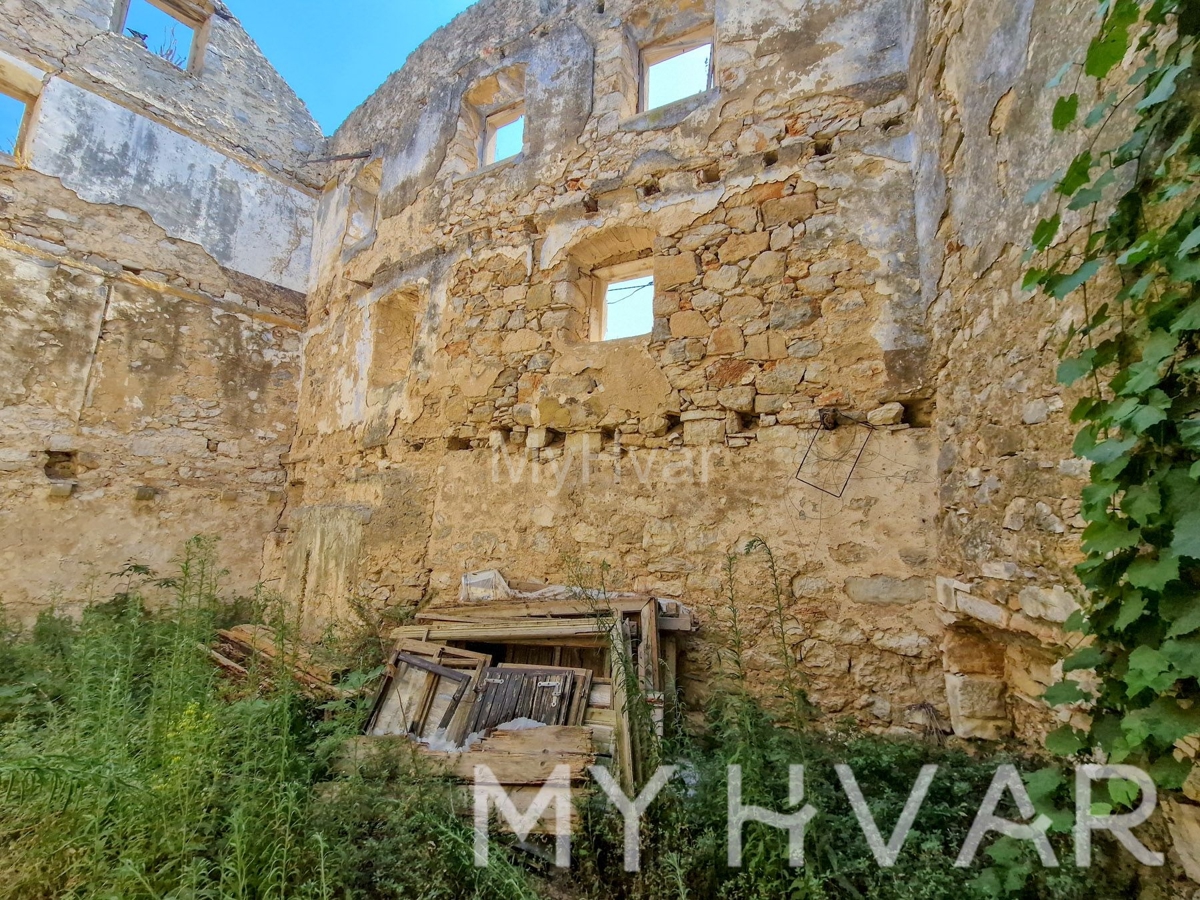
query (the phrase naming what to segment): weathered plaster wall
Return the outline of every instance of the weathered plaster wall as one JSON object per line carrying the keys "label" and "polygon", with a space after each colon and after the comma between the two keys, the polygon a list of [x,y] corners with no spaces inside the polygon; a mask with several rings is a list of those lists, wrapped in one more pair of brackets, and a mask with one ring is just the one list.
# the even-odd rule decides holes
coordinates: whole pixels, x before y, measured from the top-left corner
{"label": "weathered plaster wall", "polygon": [[[338,165],[319,212],[298,438],[290,458],[289,505],[273,564],[317,628],[364,602],[378,610],[454,600],[463,571],[494,566],[516,579],[566,580],[571,559],[610,566],[614,580],[698,607],[708,627],[689,652],[693,687],[708,681],[723,632],[719,577],[727,557],[760,533],[770,541],[786,571],[790,647],[809,676],[814,700],[885,730],[926,721],[909,707],[929,700],[945,709],[934,593],[935,448],[928,425],[932,393],[917,248],[909,83],[918,33],[910,3],[891,0],[827,4],[643,3],[544,3],[486,0],[433,37],[333,138],[330,153],[372,152],[372,159]],[[637,113],[637,48],[715,22],[718,89],[651,113]],[[641,255],[652,259],[657,285],[652,336],[606,344],[588,343],[587,270]],[[467,98],[524,70],[527,150],[513,161],[475,171],[459,149],[470,128]],[[880,424],[844,497],[830,498],[794,478],[826,406]],[[762,688],[771,690],[781,650],[771,635],[761,569],[745,561],[741,610]],[[862,429],[850,424],[828,436],[836,458]]]}
{"label": "weathered plaster wall", "polygon": [[315,124],[232,19],[215,17],[203,71],[184,74],[133,41],[109,33],[109,5],[83,1],[67,4],[7,3],[0,15],[0,75],[37,99],[15,158],[0,159],[0,301],[6,326],[0,338],[0,592],[7,610],[25,618],[51,602],[71,606],[112,591],[107,576],[131,559],[163,569],[193,534],[217,534],[232,588],[249,591],[260,579],[264,538],[276,527],[283,505],[283,456],[290,446],[296,415],[300,337],[310,265],[310,238],[316,201],[304,160],[321,141]]}
{"label": "weathered plaster wall", "polygon": [[256,171],[222,153],[197,144],[188,137],[61,79],[54,79],[44,88],[39,106],[39,121],[29,151],[33,165],[91,203],[134,207],[145,211],[172,237],[201,245],[217,262],[242,273],[302,293],[308,288],[314,198],[307,192]]}

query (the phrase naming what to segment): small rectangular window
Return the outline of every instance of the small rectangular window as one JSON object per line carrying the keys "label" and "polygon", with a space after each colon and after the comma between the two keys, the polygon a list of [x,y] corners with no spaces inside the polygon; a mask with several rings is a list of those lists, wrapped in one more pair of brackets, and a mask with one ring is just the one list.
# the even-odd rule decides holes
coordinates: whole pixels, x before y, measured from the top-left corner
{"label": "small rectangular window", "polygon": [[512,158],[520,154],[524,150],[525,109],[523,103],[489,116],[486,121],[485,136],[481,163],[486,166]]}
{"label": "small rectangular window", "polygon": [[0,90],[0,153],[16,156],[19,150],[24,126],[28,113],[29,105],[25,100],[4,90]]}
{"label": "small rectangular window", "polygon": [[594,272],[599,292],[596,315],[592,330],[593,340],[609,341],[646,335],[653,331],[654,281],[651,267],[653,261],[646,260]]}
{"label": "small rectangular window", "polygon": [[128,0],[128,6],[121,28],[121,33],[139,43],[151,52],[182,70],[193,70],[198,31],[203,21],[186,15],[166,0]]}
{"label": "small rectangular window", "polygon": [[711,33],[706,31],[675,42],[645,49],[642,55],[642,111],[649,111],[709,91],[714,85],[714,45]]}

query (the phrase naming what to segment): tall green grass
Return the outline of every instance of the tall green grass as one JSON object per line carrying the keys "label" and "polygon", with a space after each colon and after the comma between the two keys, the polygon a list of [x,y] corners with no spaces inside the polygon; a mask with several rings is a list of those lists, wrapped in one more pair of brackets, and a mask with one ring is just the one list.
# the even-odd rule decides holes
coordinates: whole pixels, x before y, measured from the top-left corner
{"label": "tall green grass", "polygon": [[[78,624],[46,613],[28,634],[5,625],[0,660],[0,898],[23,900],[38,898],[215,898],[525,898],[533,896],[522,875],[503,861],[482,872],[472,865],[471,831],[453,812],[451,787],[409,759],[404,769],[334,776],[327,766],[334,749],[361,724],[361,704],[341,703],[319,707],[299,694],[285,671],[253,671],[248,684],[234,685],[220,678],[204,651],[230,613],[218,596],[219,575],[209,541],[190,542],[172,579],[157,582],[143,568],[129,567],[111,602],[87,610]],[[269,623],[286,635],[288,623],[276,614]],[[146,606],[151,596],[162,607],[154,614]]]}

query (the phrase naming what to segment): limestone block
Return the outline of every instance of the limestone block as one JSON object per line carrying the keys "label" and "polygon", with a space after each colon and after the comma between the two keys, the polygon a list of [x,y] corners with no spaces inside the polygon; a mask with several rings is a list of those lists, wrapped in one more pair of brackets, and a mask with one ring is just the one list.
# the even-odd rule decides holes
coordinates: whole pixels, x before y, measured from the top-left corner
{"label": "limestone block", "polygon": [[1026,615],[1061,624],[1065,622],[1079,607],[1077,600],[1059,584],[1049,588],[1030,586],[1021,591],[1018,599],[1022,610]]}
{"label": "limestone block", "polygon": [[1166,800],[1165,805],[1166,818],[1174,849],[1188,878],[1195,882],[1200,882],[1200,807],[1171,800]]}
{"label": "limestone block", "polygon": [[768,249],[770,242],[770,234],[766,231],[740,235],[734,235],[727,239],[719,251],[719,259],[724,264],[733,264],[750,257],[759,255]]}
{"label": "limestone block", "polygon": [[886,575],[878,575],[869,577],[851,577],[846,579],[845,588],[851,600],[858,603],[873,605],[909,605],[930,598],[932,588],[928,579],[917,577],[903,579]]}
{"label": "limestone block", "polygon": [[760,284],[782,278],[786,272],[787,264],[785,254],[775,251],[767,251],[757,257],[747,272],[744,281],[749,284]]}
{"label": "limestone block", "polygon": [[656,289],[663,290],[691,283],[700,271],[695,253],[685,252],[675,256],[659,256],[654,259],[654,274]]}
{"label": "limestone block", "polygon": [[566,435],[566,448],[568,453],[580,456],[585,454],[596,455],[603,449],[603,435],[598,432],[573,432]]}
{"label": "limestone block", "polygon": [[786,406],[790,396],[786,394],[758,394],[755,399],[754,411],[761,415],[770,415],[777,414],[783,411]]}
{"label": "limestone block", "polygon": [[959,723],[965,720],[990,720],[1005,719],[1008,713],[1005,701],[1006,691],[1005,683],[999,679],[970,675],[948,673],[945,677],[947,699],[955,732],[959,734]]}
{"label": "limestone block", "polygon": [[1007,609],[982,599],[960,591],[956,593],[956,605],[959,612],[998,628],[1006,628],[1009,624],[1011,614]]}
{"label": "limestone block", "polygon": [[701,419],[684,422],[683,429],[684,443],[690,445],[706,445],[724,443],[727,431],[725,418],[723,414],[720,419]]}
{"label": "limestone block", "polygon": [[526,433],[526,446],[531,449],[541,449],[546,447],[549,442],[549,432],[547,428],[543,427],[530,428]]}
{"label": "limestone block", "polygon": [[717,395],[718,403],[728,409],[743,413],[753,412],[756,393],[754,388],[750,386],[739,386],[722,389]]}
{"label": "limestone block", "polygon": [[907,657],[918,657],[922,656],[931,643],[929,639],[914,632],[900,634],[880,633],[873,636],[870,642],[879,649]]}
{"label": "limestone block", "polygon": [[800,360],[788,358],[767,367],[757,376],[756,385],[759,391],[765,394],[793,394],[803,381],[806,373],[807,364]]}
{"label": "limestone block", "polygon": [[502,346],[502,352],[507,354],[526,352],[538,349],[542,346],[543,338],[537,332],[527,329],[505,335]]}
{"label": "limestone block", "polygon": [[745,352],[746,358],[762,360],[783,359],[787,356],[787,348],[783,336],[775,332],[768,331],[747,338]]}
{"label": "limestone block", "polygon": [[882,426],[897,425],[902,423],[906,412],[904,406],[899,402],[890,403],[870,412],[868,416],[868,424],[875,426]]}
{"label": "limestone block", "polygon": [[718,269],[707,273],[703,280],[704,287],[710,291],[723,294],[733,290],[737,285],[741,276],[741,270],[735,265],[725,265]]}
{"label": "limestone block", "polygon": [[816,212],[817,202],[815,191],[808,193],[799,193],[779,199],[767,201],[762,207],[762,212],[764,224],[768,228],[805,221]]}
{"label": "limestone block", "polygon": [[757,298],[750,296],[740,296],[730,298],[724,302],[721,308],[721,318],[723,322],[733,322],[744,323],[761,317],[764,311],[763,305]]}
{"label": "limestone block", "polygon": [[673,315],[670,319],[670,325],[671,335],[676,338],[697,337],[708,337],[712,330],[704,316],[699,312],[692,310],[684,310]]}
{"label": "limestone block", "polygon": [[989,640],[977,633],[958,629],[951,629],[945,633],[942,644],[943,666],[948,673],[982,675],[1002,678],[1005,673],[1005,646]]}
{"label": "limestone block", "polygon": [[801,431],[794,427],[777,425],[775,426],[763,427],[758,430],[757,435],[758,445],[766,449],[775,448],[798,448],[801,443]]}
{"label": "limestone block", "polygon": [[1020,571],[1019,567],[1015,563],[998,561],[989,561],[982,564],[982,573],[984,577],[1000,580],[1009,581],[1015,580]]}
{"label": "limestone block", "polygon": [[707,350],[708,355],[712,356],[721,355],[728,355],[740,353],[745,349],[745,341],[742,330],[739,326],[731,323],[725,323],[714,329],[710,338]]}

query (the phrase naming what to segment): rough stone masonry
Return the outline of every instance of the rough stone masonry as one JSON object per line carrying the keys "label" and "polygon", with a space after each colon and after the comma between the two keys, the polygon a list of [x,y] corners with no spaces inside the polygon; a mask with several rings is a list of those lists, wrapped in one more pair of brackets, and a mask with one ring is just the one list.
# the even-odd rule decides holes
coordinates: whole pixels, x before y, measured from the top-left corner
{"label": "rough stone masonry", "polygon": [[[87,596],[129,558],[162,566],[193,533],[217,534],[233,588],[263,583],[301,611],[309,629],[456,600],[462,572],[496,568],[512,580],[566,583],[583,568],[615,585],[685,600],[704,620],[682,661],[685,689],[700,697],[721,666],[717,650],[736,606],[755,688],[769,694],[788,653],[802,669],[812,702],[882,733],[921,730],[936,716],[962,737],[1037,736],[1057,717],[1039,699],[1062,654],[1061,625],[1072,611],[1082,465],[1070,453],[1069,400],[1054,383],[1055,345],[1080,311],[1021,291],[1021,255],[1036,216],[1021,197],[1074,149],[1050,129],[1048,80],[1089,38],[1068,0],[482,0],[428,40],[328,141],[222,2],[154,0],[195,34],[186,71],[124,31],[125,0],[6,0],[0,8],[0,89],[29,107],[14,153],[0,159],[0,595],[20,615]],[[711,81],[687,99],[648,109],[650,61],[691,45],[713,47]],[[621,273],[654,278],[647,336],[604,341],[607,287]],[[522,116],[522,151],[492,160],[497,124]],[[756,537],[772,548],[784,612],[782,643],[766,554],[741,552]],[[739,556],[732,601],[722,587],[730,554]]]}

